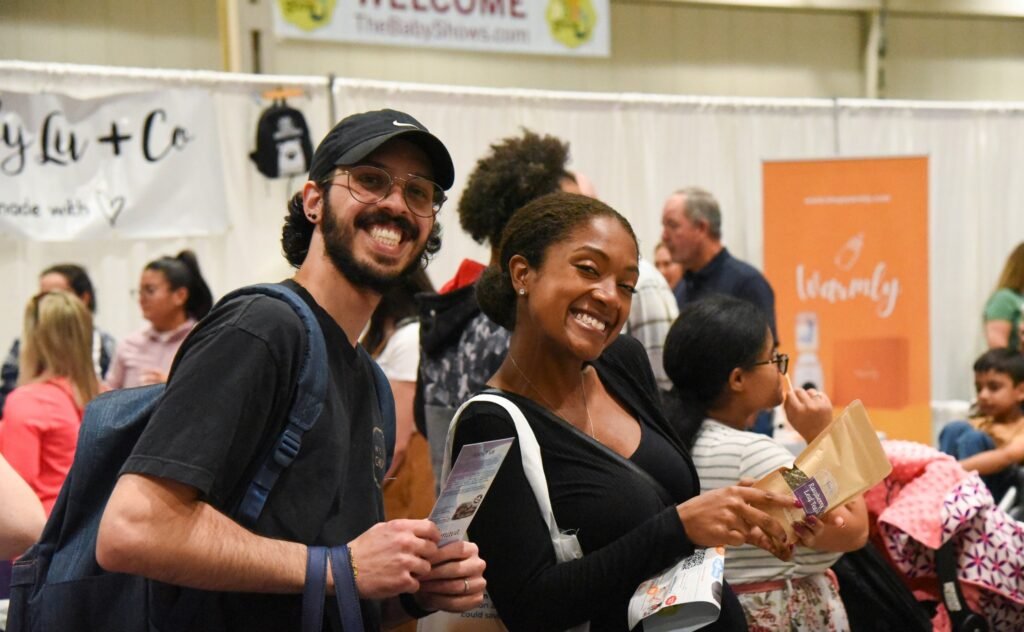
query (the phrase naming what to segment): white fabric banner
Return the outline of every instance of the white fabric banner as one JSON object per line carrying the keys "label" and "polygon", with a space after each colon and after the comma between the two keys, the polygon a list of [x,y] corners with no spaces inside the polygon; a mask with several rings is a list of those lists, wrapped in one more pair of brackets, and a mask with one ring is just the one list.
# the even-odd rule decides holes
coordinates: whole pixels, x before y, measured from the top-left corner
{"label": "white fabric banner", "polygon": [[108,238],[172,237],[221,233],[228,229],[220,147],[213,104],[209,91],[172,89],[80,99],[61,94],[0,91],[0,233],[41,241],[63,241]]}
{"label": "white fabric banner", "polygon": [[338,3],[333,0],[311,3],[280,0],[274,3],[275,34],[284,37],[420,47],[446,48],[515,53],[607,57],[610,53],[610,0],[355,0]]}
{"label": "white fabric banner", "polygon": [[[521,134],[521,127],[558,136],[570,143],[572,170],[588,175],[602,199],[627,216],[641,240],[641,252],[649,257],[661,235],[660,214],[666,197],[679,187],[698,184],[714,192],[722,207],[724,242],[734,255],[760,267],[763,249],[762,161],[832,157],[929,155],[931,396],[940,400],[969,399],[973,391],[971,363],[983,349],[981,311],[1008,254],[1024,235],[1024,178],[1014,177],[1016,165],[1024,164],[1024,103],[954,103],[813,99],[756,99],[542,91],[421,85],[339,78],[334,81],[333,116],[325,78],[100,67],[0,61],[0,94],[58,92],[89,100],[140,91],[173,91],[187,86],[210,91],[217,124],[217,155],[229,195],[223,204],[231,228],[217,235],[167,235],[163,238],[44,242],[17,238],[0,228],[0,306],[0,354],[19,333],[24,303],[38,291],[38,273],[47,266],[68,260],[87,267],[99,296],[98,324],[120,337],[145,324],[127,290],[137,286],[141,270],[149,260],[187,248],[195,250],[215,296],[247,283],[281,279],[292,274],[281,255],[281,228],[287,199],[302,187],[304,177],[267,179],[249,161],[259,116],[268,104],[261,92],[282,86],[300,87],[305,95],[288,101],[304,112],[315,145],[339,118],[355,112],[389,106],[412,114],[447,144],[456,165],[456,182],[438,218],[444,229],[444,245],[427,270],[437,287],[449,279],[465,256],[487,262],[490,253],[458,227],[458,201],[469,174],[494,140]],[[198,180],[176,181],[176,187],[203,188],[208,212],[217,211],[203,173]],[[10,177],[0,174],[0,202],[11,198]],[[11,153],[0,127],[0,163]],[[11,111],[4,100],[0,114]]]}

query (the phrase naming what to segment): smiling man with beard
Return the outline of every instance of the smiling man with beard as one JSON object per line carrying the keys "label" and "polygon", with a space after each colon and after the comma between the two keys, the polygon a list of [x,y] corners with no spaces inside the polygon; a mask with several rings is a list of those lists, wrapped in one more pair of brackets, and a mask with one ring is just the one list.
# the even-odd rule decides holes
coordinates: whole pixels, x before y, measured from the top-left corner
{"label": "smiling man with beard", "polygon": [[[184,346],[160,404],[123,469],[101,523],[96,558],[108,570],[142,575],[171,585],[157,585],[152,598],[156,612],[175,602],[183,586],[207,591],[189,630],[298,630],[309,545],[348,545],[355,582],[366,630],[377,630],[436,609],[463,611],[479,605],[484,588],[483,564],[474,545],[463,541],[438,548],[439,530],[427,520],[383,521],[380,488],[384,471],[384,422],[376,405],[372,361],[355,343],[385,289],[422,264],[441,246],[435,218],[455,177],[451,159],[444,145],[411,116],[390,109],[353,115],[341,121],[323,140],[313,156],[309,180],[289,202],[282,240],[284,255],[299,271],[284,283],[310,305],[324,333],[330,374],[323,414],[306,436],[298,455],[275,487],[252,533],[225,515],[269,445],[277,438],[290,405],[304,340],[300,319],[283,302],[264,296],[244,296],[216,308]],[[333,613],[325,619],[329,629],[341,629]]]}

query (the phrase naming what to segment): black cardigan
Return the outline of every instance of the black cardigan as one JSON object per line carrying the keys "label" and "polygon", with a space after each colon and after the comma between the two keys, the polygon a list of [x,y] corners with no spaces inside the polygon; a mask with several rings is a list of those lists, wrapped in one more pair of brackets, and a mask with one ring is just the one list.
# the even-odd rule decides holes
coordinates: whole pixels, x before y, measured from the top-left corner
{"label": "black cardigan", "polygon": [[[540,447],[554,513],[560,529],[576,531],[585,557],[557,565],[547,529],[524,473],[518,443],[514,443],[469,530],[470,540],[476,542],[487,565],[488,590],[506,626],[512,631],[564,630],[590,620],[592,632],[627,630],[627,604],[639,583],[693,552],[674,505],[699,493],[699,480],[688,453],[660,410],[656,383],[641,344],[621,335],[593,365],[606,388],[639,420],[643,436],[636,454],[674,454],[679,460],[644,469],[664,487],[660,491],[631,464],[531,400],[508,392],[506,396],[519,406],[535,434]],[[455,436],[454,455],[466,444],[515,436],[514,426],[503,410],[493,404],[479,403],[465,409]],[[718,625],[707,629],[746,630],[744,619],[737,600],[728,589]],[[665,489],[674,497],[671,503],[664,501]]]}

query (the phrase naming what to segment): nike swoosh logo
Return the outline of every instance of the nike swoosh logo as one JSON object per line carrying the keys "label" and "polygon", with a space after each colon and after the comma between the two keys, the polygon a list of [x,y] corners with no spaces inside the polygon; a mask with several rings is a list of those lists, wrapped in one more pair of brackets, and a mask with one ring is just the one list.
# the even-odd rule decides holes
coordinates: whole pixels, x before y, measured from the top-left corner
{"label": "nike swoosh logo", "polygon": [[392,122],[394,126],[403,127],[409,127],[417,129],[419,129],[416,125],[407,123],[401,123],[396,120]]}

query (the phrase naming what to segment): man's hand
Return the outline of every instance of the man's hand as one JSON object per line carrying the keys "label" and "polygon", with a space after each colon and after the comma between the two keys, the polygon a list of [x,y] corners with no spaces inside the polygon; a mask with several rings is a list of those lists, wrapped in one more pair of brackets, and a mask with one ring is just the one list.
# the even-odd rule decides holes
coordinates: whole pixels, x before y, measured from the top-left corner
{"label": "man's hand", "polygon": [[486,564],[479,556],[477,545],[464,541],[452,542],[437,550],[436,555],[431,558],[432,568],[426,575],[419,577],[420,588],[415,597],[418,603],[427,610],[442,610],[452,612],[463,612],[479,606],[482,602],[486,583],[483,574]]}
{"label": "man's hand", "polygon": [[360,597],[364,599],[382,599],[405,593],[414,593],[420,589],[419,577],[430,576],[432,560],[437,558],[440,533],[435,525],[428,520],[395,520],[387,522],[378,523],[348,544],[357,571],[356,584]]}

